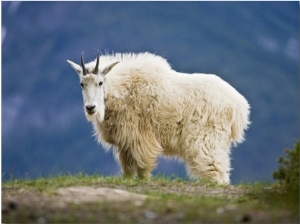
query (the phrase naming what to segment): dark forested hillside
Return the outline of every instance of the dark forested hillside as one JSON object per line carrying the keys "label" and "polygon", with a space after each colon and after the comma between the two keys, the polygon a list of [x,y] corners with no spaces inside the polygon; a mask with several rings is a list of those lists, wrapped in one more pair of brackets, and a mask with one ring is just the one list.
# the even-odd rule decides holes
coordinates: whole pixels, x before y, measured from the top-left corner
{"label": "dark forested hillside", "polygon": [[[277,160],[285,147],[291,147],[299,134],[299,2],[21,2],[2,2],[2,168],[2,178],[7,179],[11,177],[32,177],[63,173],[76,173],[81,171],[89,173],[112,174],[120,174],[119,169],[111,153],[105,153],[92,137],[92,127],[85,119],[82,107],[82,98],[77,76],[66,62],[67,59],[79,62],[81,51],[85,52],[86,61],[94,59],[96,50],[103,52],[135,52],[148,51],[166,57],[175,70],[185,72],[216,73],[232,85],[248,99],[251,106],[251,126],[246,135],[246,141],[232,151],[232,179],[234,183],[246,180],[270,180],[277,165]],[[155,172],[185,176],[184,166],[175,161],[161,160]]]}

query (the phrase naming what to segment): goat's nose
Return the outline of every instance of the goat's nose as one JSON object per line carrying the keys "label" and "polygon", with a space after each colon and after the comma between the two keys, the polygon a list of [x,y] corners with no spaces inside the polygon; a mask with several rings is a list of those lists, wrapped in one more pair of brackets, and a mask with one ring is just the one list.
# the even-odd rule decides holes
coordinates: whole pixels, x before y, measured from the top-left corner
{"label": "goat's nose", "polygon": [[88,113],[92,113],[95,107],[95,105],[89,105],[85,106],[85,107]]}

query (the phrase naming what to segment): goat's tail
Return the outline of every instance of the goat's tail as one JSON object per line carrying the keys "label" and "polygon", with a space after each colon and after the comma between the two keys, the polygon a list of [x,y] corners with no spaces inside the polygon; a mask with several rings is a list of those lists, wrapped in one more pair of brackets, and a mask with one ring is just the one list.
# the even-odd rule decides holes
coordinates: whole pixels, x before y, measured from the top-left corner
{"label": "goat's tail", "polygon": [[231,137],[232,141],[234,144],[235,145],[244,141],[244,133],[248,128],[251,123],[249,120],[250,112],[250,106],[248,103],[243,106],[239,108],[233,112],[233,117],[231,129]]}

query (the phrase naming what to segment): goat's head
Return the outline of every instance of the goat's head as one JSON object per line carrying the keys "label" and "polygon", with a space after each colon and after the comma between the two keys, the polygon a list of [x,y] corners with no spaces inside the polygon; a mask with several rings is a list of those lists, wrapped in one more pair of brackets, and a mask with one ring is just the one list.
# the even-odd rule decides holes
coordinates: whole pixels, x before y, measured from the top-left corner
{"label": "goat's head", "polygon": [[84,109],[86,117],[88,121],[94,121],[95,119],[101,122],[104,118],[105,112],[104,93],[105,77],[118,62],[113,63],[101,70],[99,65],[100,59],[99,53],[97,56],[96,62],[92,62],[85,65],[83,57],[83,52],[81,58],[81,66],[71,61],[67,60],[67,61],[71,66],[76,71],[79,76],[80,80],[80,85],[81,85],[84,103]]}

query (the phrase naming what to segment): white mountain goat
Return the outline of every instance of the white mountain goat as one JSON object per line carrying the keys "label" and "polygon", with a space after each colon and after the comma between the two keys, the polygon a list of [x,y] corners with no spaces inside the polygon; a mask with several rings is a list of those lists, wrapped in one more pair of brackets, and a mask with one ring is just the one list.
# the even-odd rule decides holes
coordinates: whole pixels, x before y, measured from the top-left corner
{"label": "white mountain goat", "polygon": [[188,172],[192,177],[210,179],[220,184],[229,184],[230,162],[230,146],[244,141],[244,131],[249,124],[250,107],[246,99],[231,86],[216,75],[208,74],[187,74],[174,71],[164,58],[150,53],[126,54],[117,53],[113,55],[98,55],[95,61],[85,64],[81,55],[81,66],[67,60],[79,75],[84,102],[84,109],[87,120],[93,123],[95,134],[101,144],[114,146],[114,152],[120,163],[124,177],[131,177],[137,173],[139,178],[150,178],[152,170],[157,166],[157,157],[163,155],[170,156],[175,156],[186,163]]}

